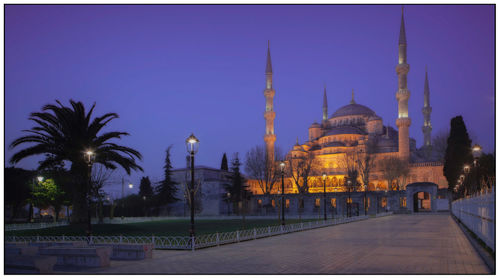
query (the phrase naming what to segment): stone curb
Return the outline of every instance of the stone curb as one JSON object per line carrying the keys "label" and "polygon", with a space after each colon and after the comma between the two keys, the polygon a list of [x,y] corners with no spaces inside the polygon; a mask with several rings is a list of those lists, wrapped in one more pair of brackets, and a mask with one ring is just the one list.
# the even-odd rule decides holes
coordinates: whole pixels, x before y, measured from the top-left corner
{"label": "stone curb", "polygon": [[492,274],[496,274],[495,269],[495,261],[487,251],[472,237],[464,226],[458,221],[457,217],[452,214],[450,214],[450,215],[464,234],[474,248],[477,253],[492,273]]}

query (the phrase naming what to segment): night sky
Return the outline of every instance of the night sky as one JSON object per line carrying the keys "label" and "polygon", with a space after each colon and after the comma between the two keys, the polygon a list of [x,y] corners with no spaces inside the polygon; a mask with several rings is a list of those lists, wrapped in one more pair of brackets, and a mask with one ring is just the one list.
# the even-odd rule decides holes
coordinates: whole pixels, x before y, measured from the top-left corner
{"label": "night sky", "polygon": [[[6,163],[19,147],[11,151],[7,146],[15,139],[25,134],[20,131],[34,126],[28,119],[29,114],[58,99],[68,106],[68,99],[82,101],[88,108],[96,101],[96,116],[115,111],[121,118],[112,121],[106,131],[128,131],[131,135],[118,142],[142,152],[144,173],[133,173],[130,179],[138,187],[140,177],[148,175],[154,182],[162,178],[166,147],[173,144],[172,163],[176,168],[185,166],[185,139],[193,132],[201,141],[195,163],[218,168],[224,151],[231,158],[233,153],[239,152],[241,160],[251,147],[263,143],[265,99],[264,95],[267,40],[270,40],[276,95],[274,99],[276,145],[287,152],[298,138],[301,143],[307,139],[310,123],[321,120],[323,85],[327,85],[329,114],[349,102],[354,88],[356,102],[370,107],[388,124],[394,127],[397,114],[397,76],[395,72],[401,13],[400,5],[330,5],[176,6],[78,6],[17,6],[7,5],[5,9],[5,125]],[[433,135],[448,128],[451,117],[462,114],[473,141],[482,145],[487,153],[495,151],[494,132],[494,5],[407,5],[405,11],[409,64],[408,85],[411,95],[409,102],[410,136],[416,139],[418,148],[422,145],[424,67],[428,65],[431,96]],[[36,168],[40,157],[23,160],[15,166],[30,169]],[[118,192],[120,185],[115,183],[106,190]],[[114,181],[119,182],[121,171],[114,174]]]}

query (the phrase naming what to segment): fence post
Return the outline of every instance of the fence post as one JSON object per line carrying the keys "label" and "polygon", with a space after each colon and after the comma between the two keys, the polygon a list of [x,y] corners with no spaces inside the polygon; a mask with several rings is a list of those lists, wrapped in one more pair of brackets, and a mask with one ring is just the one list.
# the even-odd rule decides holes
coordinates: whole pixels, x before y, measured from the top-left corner
{"label": "fence post", "polygon": [[37,238],[37,242],[39,242],[39,235],[37,235],[36,240]]}
{"label": "fence post", "polygon": [[63,233],[62,238],[63,243],[65,240],[65,235]]}
{"label": "fence post", "polygon": [[153,249],[154,249],[155,243],[155,237],[153,233],[152,238]]}
{"label": "fence post", "polygon": [[284,232],[284,226],[282,225],[280,226],[281,234],[285,233]]}
{"label": "fence post", "polygon": [[90,244],[93,244],[93,237],[94,236],[90,235]]}
{"label": "fence post", "polygon": [[122,242],[122,235],[120,235],[119,240],[120,245]]}
{"label": "fence post", "polygon": [[13,236],[13,242],[16,242],[15,238],[17,237],[15,236]]}
{"label": "fence post", "polygon": [[220,233],[216,232],[216,245],[219,246],[219,234]]}
{"label": "fence post", "polygon": [[239,231],[237,230],[236,232],[237,242],[239,242]]}
{"label": "fence post", "polygon": [[254,227],[253,231],[254,235],[254,239],[256,239],[256,230]]}
{"label": "fence post", "polygon": [[195,249],[195,239],[193,235],[191,238],[191,248],[193,252]]}
{"label": "fence post", "polygon": [[268,226],[268,234],[270,237],[271,233],[270,226]]}

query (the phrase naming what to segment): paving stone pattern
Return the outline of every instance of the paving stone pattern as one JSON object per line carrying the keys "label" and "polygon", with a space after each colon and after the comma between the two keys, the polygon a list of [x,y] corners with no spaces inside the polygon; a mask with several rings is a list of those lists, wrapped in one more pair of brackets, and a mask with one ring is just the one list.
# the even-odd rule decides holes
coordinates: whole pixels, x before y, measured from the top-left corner
{"label": "paving stone pattern", "polygon": [[417,214],[415,215],[395,215],[329,227],[204,249],[194,251],[177,251],[155,250],[153,258],[141,261],[112,261],[109,268],[86,270],[86,273],[141,274],[317,274],[486,274],[490,272],[457,225],[448,214]]}

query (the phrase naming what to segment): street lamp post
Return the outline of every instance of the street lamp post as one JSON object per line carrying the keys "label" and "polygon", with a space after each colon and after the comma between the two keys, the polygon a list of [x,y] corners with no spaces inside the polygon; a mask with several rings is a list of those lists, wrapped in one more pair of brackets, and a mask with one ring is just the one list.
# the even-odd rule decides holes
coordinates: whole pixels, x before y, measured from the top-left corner
{"label": "street lamp post", "polygon": [[352,183],[350,177],[347,181],[348,187],[348,196],[347,205],[348,205],[347,210],[347,214],[348,216],[346,217],[351,217],[351,199],[350,195],[351,185]]}
{"label": "street lamp post", "polygon": [[364,188],[364,205],[365,217],[367,214],[368,206],[367,195],[367,191],[368,185],[365,185]]}
{"label": "street lamp post", "polygon": [[190,205],[191,210],[190,223],[190,228],[189,232],[191,237],[195,236],[194,218],[195,204],[195,200],[194,194],[195,190],[194,183],[194,156],[198,149],[199,144],[199,140],[195,137],[193,133],[186,139],[186,144],[187,150],[190,155],[191,171],[191,178],[190,197],[191,207]]}
{"label": "street lamp post", "polygon": [[[124,219],[124,195],[125,189],[124,184],[125,186],[125,180],[123,176],[122,178],[122,187],[121,200],[122,214],[121,219]],[[130,190],[131,189],[133,188],[133,184],[129,182],[128,186]]]}
{"label": "street lamp post", "polygon": [[324,219],[326,222],[327,218],[327,211],[326,207],[327,209],[326,198],[326,180],[327,176],[326,173],[323,173],[323,183],[324,189],[323,193],[324,207]]}
{"label": "street lamp post", "polygon": [[91,178],[92,166],[93,162],[95,159],[95,153],[91,150],[87,150],[85,153],[85,158],[87,163],[88,169],[88,177],[87,198],[87,207],[88,205],[87,213],[88,217],[87,224],[87,236],[88,236],[92,235],[91,216]]}
{"label": "street lamp post", "polygon": [[480,145],[476,144],[472,147],[472,151],[474,159],[474,166],[475,172],[474,170],[475,175],[476,189],[480,189],[479,172],[479,157],[480,157],[482,152],[482,148]]}
{"label": "street lamp post", "polygon": [[284,189],[284,177],[285,163],[283,162],[280,163],[281,175],[282,184],[281,195],[282,215],[282,224],[284,227],[285,223],[285,210]]}

